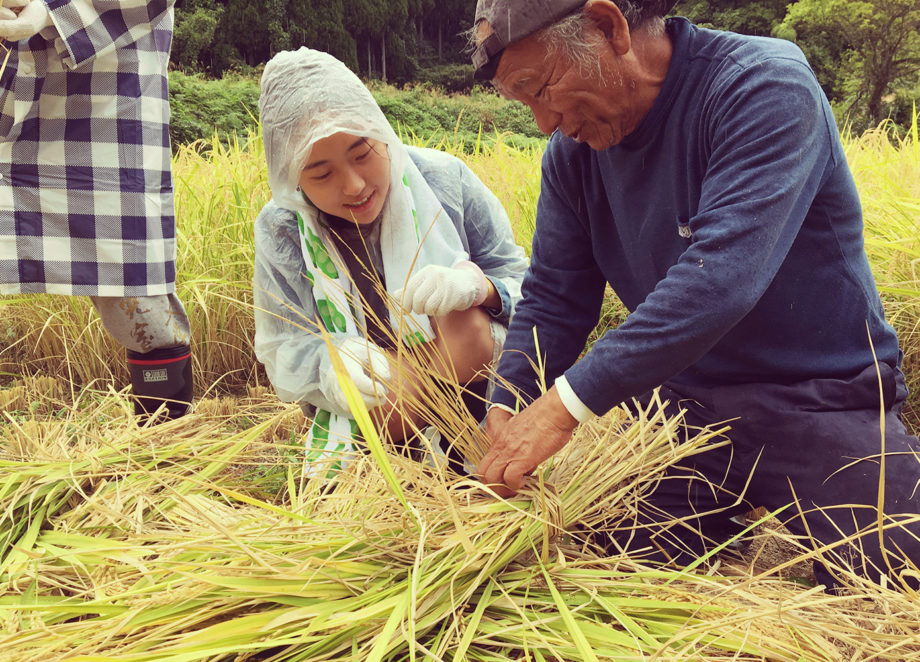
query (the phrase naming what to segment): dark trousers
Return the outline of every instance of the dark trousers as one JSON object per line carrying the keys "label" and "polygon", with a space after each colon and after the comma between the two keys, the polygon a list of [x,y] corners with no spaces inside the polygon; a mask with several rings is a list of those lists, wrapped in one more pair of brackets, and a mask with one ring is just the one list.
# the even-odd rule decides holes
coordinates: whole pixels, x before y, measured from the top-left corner
{"label": "dark trousers", "polygon": [[[697,428],[728,420],[730,444],[696,454],[671,467],[644,500],[634,529],[614,533],[615,546],[650,559],[685,565],[739,530],[730,518],[760,505],[771,511],[787,506],[777,517],[795,534],[824,549],[815,570],[819,580],[829,586],[833,581],[834,562],[840,561],[862,575],[878,580],[881,575],[916,586],[916,578],[898,578],[906,559],[920,567],[920,441],[907,433],[898,415],[908,392],[901,371],[884,363],[847,379],[817,379],[789,385],[763,383],[700,388],[669,384],[659,389],[671,415],[684,408],[685,435],[694,436]],[[879,534],[879,493],[884,484],[883,531]],[[647,405],[652,395],[648,393],[639,403]],[[884,444],[881,432],[884,408]],[[854,535],[853,542],[841,542]]]}

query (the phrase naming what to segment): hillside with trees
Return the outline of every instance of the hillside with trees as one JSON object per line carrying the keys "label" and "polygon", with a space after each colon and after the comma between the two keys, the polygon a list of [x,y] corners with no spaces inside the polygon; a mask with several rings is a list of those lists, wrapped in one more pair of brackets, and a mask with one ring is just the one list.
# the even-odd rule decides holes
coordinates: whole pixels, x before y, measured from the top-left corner
{"label": "hillside with trees", "polygon": [[447,66],[468,63],[459,26],[470,26],[476,0],[361,0],[178,0],[176,4],[177,19],[174,40],[173,61],[180,68],[206,72],[218,78],[228,71],[252,68],[263,64],[277,52],[306,45],[335,55],[362,77],[402,83],[419,80],[418,73],[430,65]]}
{"label": "hillside with trees", "polygon": [[[474,84],[463,31],[472,24],[476,0],[236,0],[177,0],[172,65],[183,73],[211,79],[257,77],[261,66],[278,51],[306,46],[334,54],[364,79],[402,87],[420,84],[450,92],[468,93]],[[920,97],[920,0],[762,0],[754,3],[741,0],[685,0],[677,4],[673,13],[686,16],[701,26],[792,40],[804,49],[841,122],[858,133],[887,119],[904,130],[910,125],[916,100]],[[215,117],[209,110],[200,114]]]}

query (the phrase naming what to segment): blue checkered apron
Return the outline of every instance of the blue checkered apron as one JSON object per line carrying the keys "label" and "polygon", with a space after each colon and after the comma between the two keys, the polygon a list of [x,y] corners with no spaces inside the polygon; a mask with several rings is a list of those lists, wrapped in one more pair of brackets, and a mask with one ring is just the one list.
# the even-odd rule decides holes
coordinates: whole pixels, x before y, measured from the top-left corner
{"label": "blue checkered apron", "polygon": [[167,67],[172,35],[174,0],[97,0],[93,1],[47,0],[53,25],[30,39],[3,44],[12,50],[0,80],[0,294],[41,293],[114,297],[163,295],[175,291],[175,218],[170,164]]}

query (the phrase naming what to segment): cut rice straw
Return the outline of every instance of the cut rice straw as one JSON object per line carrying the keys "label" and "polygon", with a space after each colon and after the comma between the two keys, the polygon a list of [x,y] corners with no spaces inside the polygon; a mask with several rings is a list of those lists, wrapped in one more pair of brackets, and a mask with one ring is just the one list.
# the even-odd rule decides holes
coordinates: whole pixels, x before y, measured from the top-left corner
{"label": "cut rice straw", "polygon": [[[267,501],[249,484],[220,469],[243,463],[267,425],[242,434],[226,431],[193,415],[159,431],[127,427],[117,434],[117,417],[71,418],[49,426],[37,442],[47,457],[73,458],[64,465],[22,458],[4,463],[7,513],[25,512],[33,492],[31,521],[41,521],[33,541],[21,531],[12,549],[26,553],[2,575],[0,659],[9,660],[324,660],[497,660],[528,656],[532,659],[839,660],[841,643],[877,654],[877,659],[908,659],[911,647],[889,634],[881,614],[864,626],[865,635],[834,639],[830,614],[853,623],[864,617],[853,601],[772,578],[719,577],[647,567],[622,557],[603,557],[571,536],[571,527],[630,520],[632,504],[674,458],[697,452],[718,438],[708,431],[687,445],[675,443],[677,421],[665,419],[656,405],[634,421],[620,415],[582,427],[572,445],[514,500],[495,500],[479,482],[438,472],[382,448],[409,509],[399,499],[372,455],[362,455],[338,477],[334,490],[306,495],[299,505]],[[918,625],[918,607],[892,602],[903,630]],[[5,429],[4,446],[15,446],[28,425]],[[52,485],[63,485],[57,499],[50,497]]]}

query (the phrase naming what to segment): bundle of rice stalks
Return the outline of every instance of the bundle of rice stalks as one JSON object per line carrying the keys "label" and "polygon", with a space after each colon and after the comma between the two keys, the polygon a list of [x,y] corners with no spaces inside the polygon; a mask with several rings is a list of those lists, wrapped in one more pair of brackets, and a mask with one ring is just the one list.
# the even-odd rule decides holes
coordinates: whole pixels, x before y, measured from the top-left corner
{"label": "bundle of rice stalks", "polygon": [[[18,570],[31,559],[31,548],[42,529],[52,524],[67,529],[73,521],[83,529],[118,530],[139,529],[145,520],[170,509],[179,496],[195,487],[195,481],[219,477],[233,459],[276,422],[272,417],[247,430],[222,437],[202,452],[197,440],[220,426],[220,421],[196,418],[182,423],[174,422],[155,428],[140,428],[134,423],[131,404],[120,394],[111,393],[109,398],[87,403],[80,400],[72,409],[61,409],[49,420],[15,417],[4,411],[5,423],[0,430],[0,581],[14,582]],[[13,386],[11,400],[21,396]]]}
{"label": "bundle of rice stalks", "polygon": [[[22,487],[7,490],[2,502],[8,523],[29,510],[27,492],[42,512],[41,523],[19,536],[2,573],[0,660],[147,660],[457,660],[558,659],[837,660],[844,645],[886,659],[909,659],[903,632],[920,624],[917,604],[888,602],[889,613],[866,617],[857,602],[772,578],[728,577],[643,567],[623,558],[602,558],[566,533],[572,525],[629,520],[634,502],[674,458],[710,444],[711,431],[686,446],[675,443],[674,422],[652,409],[641,419],[613,418],[580,428],[579,437],[514,500],[497,500],[477,481],[427,467],[386,450],[386,471],[374,456],[362,454],[332,483],[299,482],[299,473],[285,466],[287,498],[263,499],[260,490],[221,468],[251,462],[276,415],[243,434],[193,418],[153,430],[121,426],[101,412],[63,422],[68,433],[51,430],[41,438],[47,460],[7,460],[4,479]],[[838,618],[863,622],[862,630],[836,642],[830,637]],[[895,613],[901,637],[883,632]]]}
{"label": "bundle of rice stalks", "polygon": [[[656,404],[634,419],[622,412],[581,426],[571,444],[539,469],[515,499],[499,500],[488,486],[436,462],[429,466],[399,454],[395,440],[378,434],[388,423],[372,417],[340,370],[363,441],[332,480],[309,478],[326,473],[302,469],[303,448],[291,462],[291,448],[267,449],[272,440],[300,442],[305,420],[292,421],[292,410],[264,405],[267,394],[254,391],[243,401],[210,401],[182,419],[151,428],[136,427],[126,398],[113,392],[44,420],[6,413],[0,441],[6,453],[0,467],[0,589],[0,660],[407,660],[624,660],[768,660],[908,659],[920,653],[920,606],[915,597],[853,582],[854,597],[836,596],[768,574],[721,577],[713,573],[719,563],[682,570],[643,566],[634,559],[606,556],[587,534],[631,527],[643,498],[670,464],[721,442],[720,430],[706,430],[684,443],[679,419],[667,419]],[[405,407],[407,432],[435,452],[422,426],[436,418],[440,434],[475,464],[488,441],[461,402],[462,385],[446,385],[427,346],[400,349],[393,395]]]}

